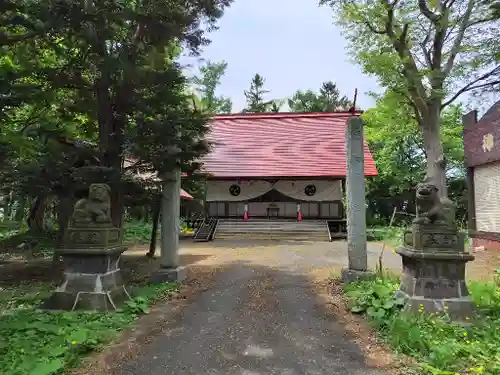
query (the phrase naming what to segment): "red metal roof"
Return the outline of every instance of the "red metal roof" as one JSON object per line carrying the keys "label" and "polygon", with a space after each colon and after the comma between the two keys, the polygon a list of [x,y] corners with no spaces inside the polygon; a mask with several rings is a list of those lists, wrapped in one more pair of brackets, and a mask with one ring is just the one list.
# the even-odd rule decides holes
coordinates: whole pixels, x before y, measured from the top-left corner
{"label": "red metal roof", "polygon": [[[216,115],[211,122],[211,133],[207,138],[214,143],[213,150],[203,158],[203,171],[216,178],[273,177],[344,177],[346,173],[346,147],[345,136],[347,119],[353,114],[345,113],[275,113]],[[377,170],[371,154],[365,141],[365,176],[377,176]]]}

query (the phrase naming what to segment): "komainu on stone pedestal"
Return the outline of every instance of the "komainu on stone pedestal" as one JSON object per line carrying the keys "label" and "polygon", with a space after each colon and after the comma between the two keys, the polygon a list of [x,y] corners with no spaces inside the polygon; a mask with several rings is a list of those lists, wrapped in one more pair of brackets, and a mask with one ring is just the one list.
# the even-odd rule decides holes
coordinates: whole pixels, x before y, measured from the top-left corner
{"label": "komainu on stone pedestal", "polygon": [[45,302],[43,307],[47,309],[68,310],[97,310],[101,311],[116,310],[125,300],[131,299],[124,285],[119,264],[120,256],[126,248],[123,244],[120,228],[113,227],[110,214],[110,190],[107,184],[92,184],[89,189],[89,197],[78,201],[75,205],[74,210],[66,236],[64,248],[59,251],[63,259],[64,269],[64,280],[51,297]]}
{"label": "komainu on stone pedestal", "polygon": [[415,311],[422,309],[429,313],[447,313],[451,319],[458,320],[472,316],[476,309],[470,298],[465,281],[465,273],[466,263],[473,260],[474,256],[466,252],[464,248],[464,236],[460,234],[454,222],[454,204],[448,199],[443,200],[439,199],[437,187],[425,181],[417,186],[417,216],[410,229],[404,233],[404,246],[395,251],[402,257],[403,267],[400,287],[396,296],[406,298],[406,310]]}

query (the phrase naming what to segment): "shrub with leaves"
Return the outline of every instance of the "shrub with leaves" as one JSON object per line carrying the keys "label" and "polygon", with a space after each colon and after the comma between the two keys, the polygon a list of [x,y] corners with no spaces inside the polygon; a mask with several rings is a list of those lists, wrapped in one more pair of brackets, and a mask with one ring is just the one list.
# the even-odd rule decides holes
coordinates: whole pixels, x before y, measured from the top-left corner
{"label": "shrub with leaves", "polygon": [[[152,223],[135,220],[132,220],[125,223],[124,228],[124,238],[126,242],[133,243],[145,244],[150,242],[153,227]],[[184,219],[180,218],[180,229],[181,233],[189,233],[190,231]],[[160,225],[157,232],[157,238],[161,237],[160,236],[161,230]]]}
{"label": "shrub with leaves", "polygon": [[384,280],[376,280],[374,281],[360,281],[347,286],[347,296],[351,298],[350,310],[354,313],[365,313],[372,318],[379,324],[383,324],[398,310],[404,305],[404,299],[395,298],[395,292],[398,286],[397,283]]}
{"label": "shrub with leaves", "polygon": [[[126,222],[124,226],[124,238],[126,242],[135,243],[148,243],[151,239],[152,228],[152,224],[134,220],[135,221]],[[158,231],[156,236],[160,236],[160,231]]]}
{"label": "shrub with leaves", "polygon": [[346,293],[350,298],[350,310],[355,313],[365,313],[376,325],[385,341],[398,352],[406,354],[416,358],[419,364],[418,375],[500,375],[500,347],[497,342],[500,331],[500,291],[498,285],[491,283],[470,282],[469,289],[472,299],[479,306],[481,314],[478,318],[468,318],[468,325],[451,323],[446,316],[439,316],[427,313],[423,306],[414,314],[407,314],[400,310],[400,302],[393,297],[398,285],[397,279],[378,279],[353,283],[346,286]]}

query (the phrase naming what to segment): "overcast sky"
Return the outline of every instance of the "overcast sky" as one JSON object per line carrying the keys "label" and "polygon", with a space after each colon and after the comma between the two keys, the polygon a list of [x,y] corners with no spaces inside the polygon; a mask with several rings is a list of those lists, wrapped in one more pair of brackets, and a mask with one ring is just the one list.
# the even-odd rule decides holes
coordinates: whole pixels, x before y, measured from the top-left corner
{"label": "overcast sky", "polygon": [[[318,90],[322,82],[330,80],[338,84],[341,94],[353,99],[354,89],[358,88],[358,107],[366,111],[376,103],[366,93],[370,91],[383,92],[375,78],[362,73],[360,67],[350,61],[345,50],[346,44],[339,28],[333,25],[331,8],[317,6],[318,0],[236,0],[219,22],[219,30],[209,35],[213,42],[202,53],[201,58],[214,61],[226,60],[228,67],[217,94],[229,97],[233,100],[233,112],[238,112],[245,107],[244,90],[249,88],[250,82],[256,72],[267,78],[265,88],[271,91],[266,99],[283,99],[291,96],[298,89],[305,90],[309,89]],[[463,95],[460,99],[468,109],[479,109],[481,114],[500,98],[500,94],[483,95],[475,100]],[[191,64],[190,74],[194,74],[199,62],[193,59],[181,59],[182,64]]]}
{"label": "overcast sky", "polygon": [[245,107],[244,89],[248,89],[252,77],[258,72],[266,78],[266,89],[271,90],[268,99],[279,99],[289,97],[298,89],[304,90],[309,89],[317,90],[323,81],[331,80],[337,84],[342,93],[353,99],[354,89],[358,87],[358,102],[357,106],[365,110],[374,105],[374,101],[364,93],[371,91],[381,91],[374,78],[364,75],[359,67],[349,61],[345,49],[345,42],[338,28],[332,24],[332,11],[325,7],[319,8],[316,0],[236,0],[219,22],[220,30],[211,34],[212,44],[207,47],[202,55],[204,59],[215,61],[225,60],[228,64],[227,72],[221,83],[218,93],[229,97],[233,100],[233,111],[239,111]]}

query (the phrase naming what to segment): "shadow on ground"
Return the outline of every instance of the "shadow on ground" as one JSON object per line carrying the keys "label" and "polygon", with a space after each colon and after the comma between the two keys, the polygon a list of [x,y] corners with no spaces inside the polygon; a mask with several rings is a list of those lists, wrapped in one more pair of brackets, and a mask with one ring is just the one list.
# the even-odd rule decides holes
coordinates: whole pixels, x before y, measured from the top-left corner
{"label": "shadow on ground", "polygon": [[[62,275],[64,270],[61,262],[54,264],[51,260],[43,259],[26,262],[21,260],[3,261],[0,264],[0,286],[8,286],[13,287],[27,282],[34,283],[39,283],[58,284],[62,279]],[[120,266],[122,270],[124,279],[127,283],[138,284],[142,284],[150,282],[150,275],[159,268],[159,259],[146,257],[144,252],[131,254],[125,253],[122,257]],[[190,265],[203,260],[211,256],[210,254],[191,254],[188,253],[180,255],[180,264],[184,266]]]}

